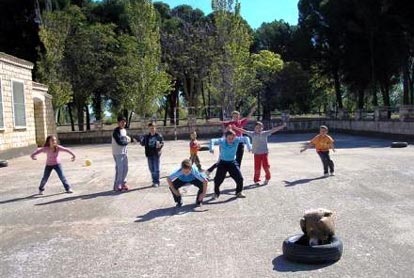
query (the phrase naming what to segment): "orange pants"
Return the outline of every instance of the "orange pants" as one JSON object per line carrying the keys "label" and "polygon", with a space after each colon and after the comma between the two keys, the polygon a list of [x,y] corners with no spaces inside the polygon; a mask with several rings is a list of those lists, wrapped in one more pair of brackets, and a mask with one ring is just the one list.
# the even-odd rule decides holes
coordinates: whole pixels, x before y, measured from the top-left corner
{"label": "orange pants", "polygon": [[270,170],[270,166],[268,160],[268,154],[267,153],[263,154],[254,154],[254,182],[259,182],[260,180],[261,168],[262,166],[265,172],[265,178],[266,180],[270,180],[271,176]]}

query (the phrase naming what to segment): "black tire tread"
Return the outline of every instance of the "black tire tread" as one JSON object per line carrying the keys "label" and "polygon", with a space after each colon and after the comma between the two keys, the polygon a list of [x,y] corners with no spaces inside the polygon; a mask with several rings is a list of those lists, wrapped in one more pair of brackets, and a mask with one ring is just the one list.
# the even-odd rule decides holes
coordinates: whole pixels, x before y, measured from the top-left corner
{"label": "black tire tread", "polygon": [[392,142],[391,144],[391,148],[403,148],[408,146],[408,143],[406,142]]}
{"label": "black tire tread", "polygon": [[[295,262],[313,264],[332,262],[339,260],[341,258],[343,250],[343,245],[340,239],[336,235],[332,239],[332,243],[323,245],[311,246],[296,244],[297,239],[300,239],[303,235],[296,235],[288,238],[283,242],[283,254],[287,259]],[[296,239],[295,241],[292,240]]]}

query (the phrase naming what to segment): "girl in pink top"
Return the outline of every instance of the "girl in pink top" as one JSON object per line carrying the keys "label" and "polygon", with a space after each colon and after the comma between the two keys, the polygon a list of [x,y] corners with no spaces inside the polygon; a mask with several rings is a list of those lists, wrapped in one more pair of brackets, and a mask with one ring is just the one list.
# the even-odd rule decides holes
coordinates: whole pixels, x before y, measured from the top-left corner
{"label": "girl in pink top", "polygon": [[74,161],[76,157],[74,153],[69,149],[64,147],[57,144],[57,137],[50,135],[46,139],[44,146],[39,148],[31,154],[31,158],[36,161],[36,155],[43,152],[47,154],[47,158],[43,176],[39,188],[39,195],[43,195],[44,188],[52,171],[55,170],[59,177],[67,193],[73,193],[73,192],[64,175],[63,172],[59,157],[59,152],[61,151],[66,152],[72,155],[72,161]]}

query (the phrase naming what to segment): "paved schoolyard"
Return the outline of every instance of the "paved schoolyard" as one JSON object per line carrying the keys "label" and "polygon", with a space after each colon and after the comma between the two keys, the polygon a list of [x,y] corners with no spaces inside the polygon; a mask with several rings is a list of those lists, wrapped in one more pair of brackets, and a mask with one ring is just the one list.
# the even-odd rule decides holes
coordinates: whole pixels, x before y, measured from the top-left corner
{"label": "paved schoolyard", "polygon": [[[22,157],[9,161],[9,167],[0,169],[0,277],[224,277],[411,277],[414,263],[414,147],[399,149],[389,149],[389,140],[334,134],[338,150],[332,156],[337,168],[335,177],[321,178],[321,162],[313,149],[299,155],[300,145],[315,134],[279,134],[272,137],[270,161],[273,177],[269,186],[252,187],[253,157],[246,151],[242,166],[245,182],[246,199],[234,199],[234,182],[227,178],[222,187],[224,191],[219,200],[210,202],[212,186],[208,189],[207,201],[202,211],[193,210],[195,187],[184,187],[184,207],[177,211],[164,179],[160,188],[152,188],[142,147],[133,144],[129,148],[129,183],[132,188],[128,193],[117,194],[111,191],[114,168],[110,145],[96,145],[74,146],[78,159],[72,163],[69,155],[63,155],[64,172],[76,193],[67,195],[54,173],[46,186],[45,196],[35,196],[44,166],[44,157],[40,155],[37,161]],[[281,244],[286,237],[300,232],[299,219],[305,209],[323,207],[337,211],[337,233],[344,242],[343,258],[335,264],[314,266],[290,263],[282,258]],[[166,174],[176,168],[182,159],[188,157],[188,141],[167,141],[162,158],[162,175]],[[201,151],[202,164],[208,166],[216,161],[218,150],[215,155]],[[86,158],[94,160],[92,167],[83,167]]]}

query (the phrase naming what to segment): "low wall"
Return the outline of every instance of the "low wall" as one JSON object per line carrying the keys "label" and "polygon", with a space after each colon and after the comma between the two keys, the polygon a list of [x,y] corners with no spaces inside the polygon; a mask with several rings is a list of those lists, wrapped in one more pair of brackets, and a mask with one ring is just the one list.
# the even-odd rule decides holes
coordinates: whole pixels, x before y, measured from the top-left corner
{"label": "low wall", "polygon": [[[359,135],[363,135],[385,137],[395,140],[414,141],[414,122],[386,121],[366,121],[344,120],[332,120],[324,118],[310,119],[291,120],[288,124],[287,129],[280,131],[287,133],[310,132],[318,132],[319,125],[327,125],[331,132],[338,132]],[[163,135],[166,140],[171,140],[176,137],[179,139],[189,139],[189,134],[195,130],[198,134],[199,138],[209,138],[221,136],[223,130],[220,125],[205,124],[192,127],[187,126],[169,127],[161,126],[157,127],[159,133]],[[80,144],[107,143],[111,142],[112,130],[92,130],[94,131],[72,132],[62,132],[58,133],[59,140],[63,144]],[[128,135],[135,137],[142,135],[149,131],[146,129],[138,128],[128,129]],[[275,121],[264,123],[266,129],[280,124],[280,121]],[[246,128],[250,130],[254,129],[254,121],[250,121]]]}
{"label": "low wall", "polygon": [[[221,136],[222,132],[222,127],[219,125],[199,125],[194,127],[184,126],[177,126],[177,128],[171,127],[158,126],[156,131],[163,135],[164,139],[168,140],[179,139],[188,139],[191,132],[195,130],[197,133],[199,138],[210,138],[214,136]],[[81,144],[104,143],[110,143],[112,136],[112,130],[91,130],[93,131],[88,131],[62,132],[58,133],[59,141],[63,144]],[[147,128],[131,128],[133,129],[128,129],[127,134],[132,137],[138,137],[145,134],[149,132]]]}

